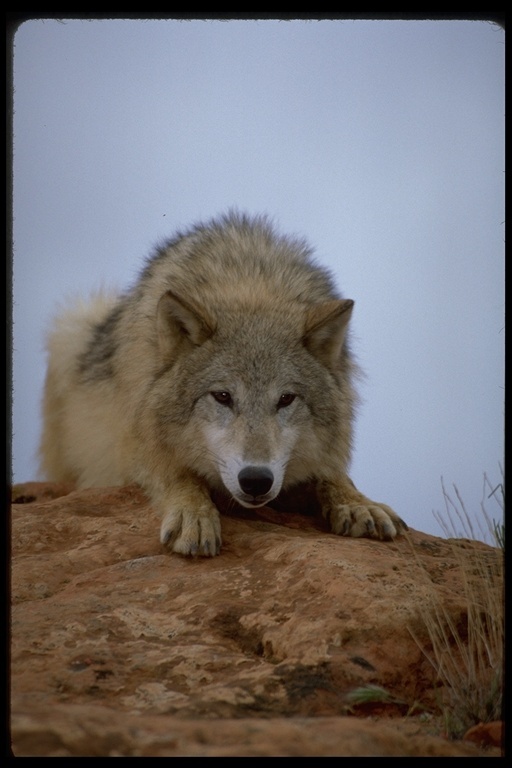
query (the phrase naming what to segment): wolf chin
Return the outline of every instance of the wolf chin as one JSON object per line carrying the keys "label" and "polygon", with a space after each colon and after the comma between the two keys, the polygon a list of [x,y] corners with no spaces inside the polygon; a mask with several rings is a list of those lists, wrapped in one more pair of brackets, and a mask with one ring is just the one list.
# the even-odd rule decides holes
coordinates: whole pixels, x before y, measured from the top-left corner
{"label": "wolf chin", "polygon": [[139,483],[161,515],[161,541],[178,554],[211,556],[220,553],[221,527],[215,496],[227,496],[245,508],[277,504],[300,489],[311,492],[334,533],[357,537],[366,536],[390,540],[406,527],[393,510],[362,495],[348,477],[355,404],[355,368],[346,336],[354,301],[340,297],[328,272],[313,262],[310,249],[303,241],[278,235],[265,217],[252,218],[233,212],[217,220],[197,226],[167,242],[148,260],[134,288],[121,295],[98,295],[89,302],[76,304],[60,313],[49,336],[40,454],[42,474],[49,480],[73,483],[79,488]]}

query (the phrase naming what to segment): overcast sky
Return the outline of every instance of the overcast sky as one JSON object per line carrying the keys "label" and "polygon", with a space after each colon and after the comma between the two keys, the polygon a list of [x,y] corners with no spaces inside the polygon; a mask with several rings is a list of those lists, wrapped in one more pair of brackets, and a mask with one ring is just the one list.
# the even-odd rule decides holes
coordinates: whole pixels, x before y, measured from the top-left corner
{"label": "overcast sky", "polygon": [[[342,294],[355,300],[353,347],[365,371],[352,472],[355,483],[365,494],[389,504],[414,528],[441,535],[432,511],[444,512],[441,476],[448,488],[456,483],[470,513],[479,516],[484,471],[495,486],[501,481],[504,422],[504,30],[492,23],[464,21],[44,21],[26,21],[16,32],[14,55],[13,460],[15,482],[38,479],[36,454],[40,430],[40,404],[45,368],[43,334],[58,303],[69,294],[85,294],[101,285],[129,287],[155,243],[182,228],[235,206],[250,213],[270,213],[282,231],[307,237],[320,261],[332,268]],[[497,518],[499,506],[490,498],[487,512]]]}

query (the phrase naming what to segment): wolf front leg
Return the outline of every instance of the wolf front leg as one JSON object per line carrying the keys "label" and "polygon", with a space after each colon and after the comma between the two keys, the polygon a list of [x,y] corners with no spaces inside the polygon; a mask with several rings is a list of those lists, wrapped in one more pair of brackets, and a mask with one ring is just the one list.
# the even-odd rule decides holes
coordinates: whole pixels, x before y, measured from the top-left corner
{"label": "wolf front leg", "polygon": [[171,493],[157,503],[163,514],[160,535],[161,542],[174,552],[180,554],[190,556],[214,556],[219,554],[221,546],[221,529],[219,512],[211,500],[208,491],[192,479],[182,479],[173,484]]}
{"label": "wolf front leg", "polygon": [[323,515],[330,525],[333,532],[339,535],[355,537],[369,537],[387,541],[392,540],[401,532],[408,530],[406,523],[387,505],[372,501],[359,492],[348,477],[342,477],[333,482],[325,480],[318,482],[317,492]]}

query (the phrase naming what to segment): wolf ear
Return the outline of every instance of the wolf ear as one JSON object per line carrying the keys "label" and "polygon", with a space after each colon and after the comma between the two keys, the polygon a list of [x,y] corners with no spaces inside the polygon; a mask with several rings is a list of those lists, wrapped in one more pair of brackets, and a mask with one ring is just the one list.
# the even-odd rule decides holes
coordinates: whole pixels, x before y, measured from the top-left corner
{"label": "wolf ear", "polygon": [[186,341],[196,347],[202,344],[215,332],[215,321],[205,310],[194,305],[189,300],[185,301],[177,296],[171,291],[167,291],[159,300],[157,308],[157,332],[159,348],[164,357],[169,357],[179,342]]}
{"label": "wolf ear", "polygon": [[313,355],[331,369],[336,368],[339,362],[349,320],[351,316],[354,301],[348,300],[334,300],[315,305],[308,310],[306,314],[305,330],[303,340],[306,347]]}

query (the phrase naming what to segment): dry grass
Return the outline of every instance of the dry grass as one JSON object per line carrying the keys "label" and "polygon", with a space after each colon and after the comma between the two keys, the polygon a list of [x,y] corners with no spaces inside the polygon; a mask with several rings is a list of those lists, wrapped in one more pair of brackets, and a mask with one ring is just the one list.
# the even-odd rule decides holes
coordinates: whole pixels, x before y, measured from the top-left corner
{"label": "dry grass", "polygon": [[[456,485],[453,485],[456,501],[455,503],[446,490],[443,479],[441,477],[442,490],[445,503],[445,516],[436,511],[433,514],[447,538],[467,538],[473,540],[480,540],[504,550],[505,544],[504,514],[505,500],[504,482],[493,486],[484,472],[482,498],[480,504],[481,514],[474,522],[467,510]],[[497,507],[498,515],[498,521],[490,517],[487,508],[490,499],[493,499]],[[503,479],[503,470],[500,466],[501,475]]]}
{"label": "dry grass", "polygon": [[[458,739],[473,725],[502,719],[503,668],[504,664],[504,597],[503,592],[504,562],[504,489],[503,484],[494,489],[484,475],[485,496],[482,505],[482,519],[475,526],[455,485],[455,501],[442,485],[446,509],[445,516],[435,515],[451,543],[455,560],[460,571],[466,610],[457,620],[447,609],[436,591],[432,590],[429,598],[420,609],[430,642],[430,651],[413,635],[436,671],[440,684],[440,704],[443,711],[446,734]],[[484,532],[481,527],[484,522],[495,549],[476,547],[469,540],[479,540]],[[498,523],[487,514],[486,505],[491,497],[501,510]],[[475,534],[477,526],[480,534]]]}

